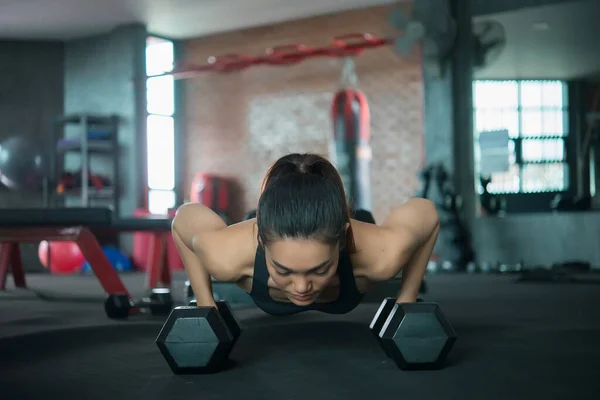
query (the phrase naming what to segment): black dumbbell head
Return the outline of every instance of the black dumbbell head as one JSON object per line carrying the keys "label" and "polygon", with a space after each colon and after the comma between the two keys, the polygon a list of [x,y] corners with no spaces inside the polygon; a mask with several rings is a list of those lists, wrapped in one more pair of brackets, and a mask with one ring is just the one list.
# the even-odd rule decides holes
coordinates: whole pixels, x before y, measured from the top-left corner
{"label": "black dumbbell head", "polygon": [[107,296],[104,305],[105,311],[108,317],[112,319],[124,319],[128,317],[130,313],[131,306],[131,302],[127,294],[112,294]]}
{"label": "black dumbbell head", "polygon": [[[233,313],[232,309],[227,301],[222,300],[216,302],[217,308],[221,316],[227,325],[234,338],[234,345],[237,340],[241,334],[242,330]],[[197,303],[196,299],[189,302],[189,306],[193,307],[197,307]]]}
{"label": "black dumbbell head", "polygon": [[169,288],[152,288],[150,292],[150,299],[165,302],[165,299],[172,300],[172,297],[171,292]]}
{"label": "black dumbbell head", "polygon": [[234,345],[241,334],[242,330],[233,313],[232,309],[227,301],[217,301],[216,303],[219,313],[227,325],[228,328],[232,334],[234,338]]}
{"label": "black dumbbell head", "polygon": [[439,306],[434,303],[412,303],[396,304],[390,313],[380,333],[381,343],[386,352],[396,363],[400,369],[437,369],[442,367],[445,360],[457,338],[455,331],[443,315]]}
{"label": "black dumbbell head", "polygon": [[150,300],[147,305],[153,315],[168,315],[173,306],[174,302],[171,292],[168,288],[153,288],[150,295]]}
{"label": "black dumbbell head", "polygon": [[217,372],[225,367],[234,342],[234,338],[216,309],[212,307],[176,307],[169,315],[156,340],[157,345],[173,372],[177,374],[192,373],[210,373]]}
{"label": "black dumbbell head", "polygon": [[380,340],[380,333],[386,321],[396,302],[396,298],[387,298],[384,299],[375,315],[370,324],[370,329],[373,334]]}
{"label": "black dumbbell head", "polygon": [[[396,302],[396,298],[388,298],[384,299],[374,317],[370,324],[370,329],[373,334],[381,345],[381,340],[380,335],[383,327],[386,321]],[[382,346],[386,352],[387,355],[390,356],[387,352],[386,348]]]}

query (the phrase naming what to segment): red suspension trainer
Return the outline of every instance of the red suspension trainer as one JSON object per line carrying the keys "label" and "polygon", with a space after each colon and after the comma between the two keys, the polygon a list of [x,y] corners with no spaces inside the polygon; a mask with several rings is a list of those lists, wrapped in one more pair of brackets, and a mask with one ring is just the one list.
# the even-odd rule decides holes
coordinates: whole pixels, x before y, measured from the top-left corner
{"label": "red suspension trainer", "polygon": [[360,55],[364,50],[387,46],[393,44],[394,38],[382,38],[366,33],[352,33],[334,37],[329,46],[321,47],[312,47],[302,44],[291,44],[267,48],[264,55],[252,56],[236,54],[227,54],[209,57],[207,63],[203,65],[185,65],[180,68],[176,67],[173,71],[164,75],[170,75],[177,79],[192,78],[204,72],[219,72],[223,73],[240,71],[255,65],[285,66],[299,63],[309,58],[322,57],[343,57]]}

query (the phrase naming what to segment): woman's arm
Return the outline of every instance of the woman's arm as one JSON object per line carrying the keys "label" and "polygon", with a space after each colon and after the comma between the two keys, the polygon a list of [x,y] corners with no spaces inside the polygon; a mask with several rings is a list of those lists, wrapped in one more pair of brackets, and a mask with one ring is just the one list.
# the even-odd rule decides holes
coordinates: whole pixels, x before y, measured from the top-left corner
{"label": "woman's arm", "polygon": [[403,270],[400,292],[399,302],[415,302],[418,295],[419,289],[439,233],[439,217],[434,203],[426,199],[414,198],[392,211],[388,218],[380,225],[381,231],[379,239],[381,243],[380,256],[381,262],[374,268],[373,273],[376,281],[384,281],[392,279]]}
{"label": "woman's arm", "polygon": [[172,223],[172,235],[188,276],[199,306],[215,306],[212,289],[211,276],[218,280],[226,281],[234,280],[236,274],[230,264],[221,262],[213,255],[221,253],[219,238],[228,225],[214,212],[201,204],[189,203],[180,207]]}

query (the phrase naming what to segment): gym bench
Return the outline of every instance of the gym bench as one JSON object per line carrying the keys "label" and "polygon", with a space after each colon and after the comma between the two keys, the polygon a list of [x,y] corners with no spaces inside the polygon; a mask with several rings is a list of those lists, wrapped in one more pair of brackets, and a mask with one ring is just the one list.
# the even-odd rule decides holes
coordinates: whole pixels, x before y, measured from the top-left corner
{"label": "gym bench", "polygon": [[44,209],[0,209],[0,290],[6,290],[6,281],[9,269],[12,273],[15,285],[19,288],[27,288],[19,244],[44,240],[53,241],[75,241],[107,295],[118,294],[126,294],[132,301],[131,296],[122,282],[117,271],[113,267],[105,255],[97,239],[97,235],[144,231],[153,233],[148,250],[148,258],[146,271],[147,287],[152,289],[159,287],[171,287],[171,276],[166,257],[167,240],[171,227],[171,218],[142,218],[120,219],[115,218],[112,211],[106,208],[64,208]]}

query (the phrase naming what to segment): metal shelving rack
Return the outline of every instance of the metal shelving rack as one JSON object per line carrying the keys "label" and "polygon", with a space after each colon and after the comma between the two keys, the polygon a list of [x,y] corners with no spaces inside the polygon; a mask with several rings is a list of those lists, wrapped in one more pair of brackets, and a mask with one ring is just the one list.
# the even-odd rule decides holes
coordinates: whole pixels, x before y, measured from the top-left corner
{"label": "metal shelving rack", "polygon": [[[91,207],[94,200],[111,200],[110,206],[118,217],[120,213],[119,201],[120,197],[119,160],[119,117],[114,115],[106,116],[88,114],[72,114],[59,117],[55,121],[49,153],[49,163],[50,167],[46,198],[49,206],[64,205],[66,199],[79,197],[80,201],[78,207]],[[66,154],[75,152],[79,153],[81,162],[81,177],[80,188],[73,190],[68,190],[63,193],[57,193],[56,189],[64,169],[65,158]],[[112,171],[111,186],[99,190],[88,185],[88,175],[90,171],[90,162],[93,155],[98,155],[111,157]],[[70,125],[77,126],[77,135],[64,139],[65,128]],[[93,132],[101,132],[105,137],[97,138],[90,135]]]}

